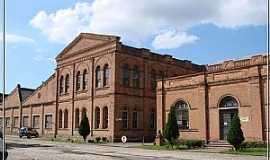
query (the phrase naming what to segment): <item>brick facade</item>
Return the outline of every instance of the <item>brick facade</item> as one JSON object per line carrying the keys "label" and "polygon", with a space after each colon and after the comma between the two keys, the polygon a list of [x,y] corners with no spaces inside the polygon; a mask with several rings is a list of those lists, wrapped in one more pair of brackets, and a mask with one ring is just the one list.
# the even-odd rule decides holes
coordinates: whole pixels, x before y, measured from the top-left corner
{"label": "brick facade", "polygon": [[[158,122],[157,130],[162,130],[166,122],[166,118],[170,108],[180,101],[185,101],[188,105],[188,127],[184,129],[179,130],[181,138],[190,139],[200,139],[208,141],[216,141],[224,139],[223,134],[224,127],[229,122],[223,119],[224,113],[228,115],[233,110],[238,111],[242,127],[246,140],[256,140],[260,141],[265,140],[266,122],[266,99],[266,56],[254,56],[249,59],[245,59],[234,61],[228,61],[218,64],[206,66],[206,71],[198,73],[159,80],[157,87],[157,124]],[[236,108],[222,108],[221,101],[227,97],[235,99],[237,106]],[[225,118],[230,120],[230,118]]]}
{"label": "brick facade", "polygon": [[[36,128],[40,135],[51,136],[78,136],[78,126],[83,114],[88,116],[92,137],[106,137],[111,141],[119,141],[122,135],[126,135],[129,140],[153,140],[157,132],[164,128],[170,107],[180,102],[185,102],[186,110],[184,110],[186,117],[180,121],[187,126],[180,130],[180,138],[210,140],[214,141],[222,139],[221,134],[226,129],[219,127],[226,124],[224,118],[221,124],[220,114],[228,120],[227,108],[223,109],[219,106],[224,97],[233,97],[238,105],[232,111],[238,110],[240,116],[245,137],[249,140],[265,140],[266,79],[266,56],[255,56],[250,59],[235,61],[227,61],[223,63],[212,65],[198,65],[186,60],[178,60],[169,55],[161,55],[144,48],[136,48],[124,45],[117,36],[99,35],[87,33],[82,33],[74,40],[56,57],[57,65],[55,73],[35,90],[23,88],[18,85],[6,98],[6,107],[5,111],[8,133],[17,133],[19,127],[27,126]],[[4,116],[2,110],[0,116]]]}
{"label": "brick facade", "polygon": [[[156,119],[157,115],[156,106],[156,78],[177,76],[199,72],[203,70],[204,66],[194,64],[189,61],[176,59],[168,55],[161,55],[154,53],[147,49],[130,47],[125,45],[120,42],[120,38],[116,36],[100,35],[86,33],[82,33],[74,40],[56,57],[57,65],[55,72],[52,76],[39,87],[30,94],[25,94],[20,87],[16,87],[8,96],[6,102],[6,117],[10,117],[11,122],[20,120],[16,126],[21,127],[25,124],[30,127],[35,127],[41,135],[67,136],[78,135],[78,123],[81,119],[83,112],[87,114],[91,128],[91,136],[107,137],[111,141],[119,141],[122,135],[126,135],[129,140],[143,140],[141,139],[151,140],[155,137],[157,124]],[[15,126],[10,126],[8,132],[14,131],[16,134]],[[24,98],[19,98],[22,93]]]}

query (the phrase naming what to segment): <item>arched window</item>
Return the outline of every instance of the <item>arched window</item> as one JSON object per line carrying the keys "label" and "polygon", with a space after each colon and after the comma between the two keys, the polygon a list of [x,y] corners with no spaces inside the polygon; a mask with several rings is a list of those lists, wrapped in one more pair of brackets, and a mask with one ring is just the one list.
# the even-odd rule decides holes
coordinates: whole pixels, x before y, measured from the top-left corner
{"label": "arched window", "polygon": [[62,120],[63,122],[62,117],[62,110],[59,110],[59,123],[58,121],[59,126],[58,124],[59,128],[62,128]]}
{"label": "arched window", "polygon": [[151,88],[154,92],[156,89],[156,71],[153,69],[151,72]]}
{"label": "arched window", "polygon": [[107,129],[108,127],[108,107],[104,107],[103,110],[103,129]]}
{"label": "arched window", "polygon": [[128,87],[129,85],[129,68],[128,64],[125,64],[123,67],[123,74],[122,72],[123,76],[123,79],[122,80],[123,86]]}
{"label": "arched window", "polygon": [[82,114],[81,116],[83,119],[84,115],[87,115],[87,111],[86,108],[84,108],[82,110]]}
{"label": "arched window", "polygon": [[79,128],[80,123],[79,118],[80,113],[78,107],[75,111],[75,128]]}
{"label": "arched window", "polygon": [[109,82],[109,67],[107,63],[104,67],[103,72],[103,86],[108,86]]}
{"label": "arched window", "polygon": [[133,83],[133,87],[138,88],[140,87],[140,76],[138,66],[135,65],[133,69],[133,74],[132,79]]}
{"label": "arched window", "polygon": [[60,92],[59,90],[61,96],[62,93],[63,95],[64,89],[64,76],[61,76],[60,79]]}
{"label": "arched window", "polygon": [[79,70],[76,75],[76,91],[79,91],[81,86],[81,75]]}
{"label": "arched window", "polygon": [[65,78],[65,93],[68,93],[69,87],[69,74],[67,74]]}
{"label": "arched window", "polygon": [[64,128],[68,128],[68,110],[66,108],[64,111]]}
{"label": "arched window", "polygon": [[223,109],[230,108],[238,108],[238,102],[237,101],[234,97],[230,96],[226,96],[228,97],[224,97],[221,101],[219,105],[220,108],[225,108]]}
{"label": "arched window", "polygon": [[95,76],[96,82],[96,88],[100,88],[101,86],[101,79],[100,66],[97,66],[96,69],[95,74],[96,72],[96,78]]}
{"label": "arched window", "polygon": [[179,129],[188,129],[189,127],[189,111],[187,103],[181,100],[182,101],[178,101],[175,105],[176,112],[176,116],[177,122]]}
{"label": "arched window", "polygon": [[101,108],[97,107],[95,109],[95,129],[98,129],[100,124],[100,109]]}
{"label": "arched window", "polygon": [[87,89],[88,77],[88,73],[86,69],[83,71],[83,75],[82,88],[83,90]]}

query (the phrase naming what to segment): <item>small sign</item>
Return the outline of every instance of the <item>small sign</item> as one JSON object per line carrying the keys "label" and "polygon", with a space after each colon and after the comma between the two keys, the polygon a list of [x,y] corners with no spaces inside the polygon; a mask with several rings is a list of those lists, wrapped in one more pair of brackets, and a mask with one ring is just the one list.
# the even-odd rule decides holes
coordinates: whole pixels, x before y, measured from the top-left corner
{"label": "small sign", "polygon": [[122,136],[121,139],[122,143],[126,143],[127,139],[127,137],[126,136]]}
{"label": "small sign", "polygon": [[240,120],[242,122],[248,122],[249,121],[249,117],[241,117]]}

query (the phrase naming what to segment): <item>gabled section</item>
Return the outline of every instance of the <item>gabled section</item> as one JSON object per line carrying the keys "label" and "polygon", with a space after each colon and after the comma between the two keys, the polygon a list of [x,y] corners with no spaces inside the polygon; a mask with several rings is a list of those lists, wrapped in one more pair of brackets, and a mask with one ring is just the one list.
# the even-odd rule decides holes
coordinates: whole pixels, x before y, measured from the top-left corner
{"label": "gabled section", "polygon": [[55,101],[56,91],[56,78],[54,73],[52,76],[51,76],[44,82],[28,97],[22,102],[24,104],[22,104],[23,106],[39,104],[45,104],[50,103],[54,101]]}
{"label": "gabled section", "polygon": [[[2,103],[3,99],[3,95],[4,94],[0,93],[0,105]],[[5,99],[8,95],[9,94],[5,94],[4,98],[5,96]]]}
{"label": "gabled section", "polygon": [[93,48],[109,42],[118,41],[120,40],[120,37],[109,35],[103,35],[88,33],[81,33],[65,48],[64,49],[56,58],[56,60],[58,60],[65,57],[67,55],[74,54],[82,50]]}
{"label": "gabled section", "polygon": [[34,90],[25,88],[21,88],[19,84],[18,84],[14,90],[13,88],[13,90],[5,99],[6,108],[7,107],[20,107],[21,105],[22,100],[26,98],[31,94],[32,94]]}

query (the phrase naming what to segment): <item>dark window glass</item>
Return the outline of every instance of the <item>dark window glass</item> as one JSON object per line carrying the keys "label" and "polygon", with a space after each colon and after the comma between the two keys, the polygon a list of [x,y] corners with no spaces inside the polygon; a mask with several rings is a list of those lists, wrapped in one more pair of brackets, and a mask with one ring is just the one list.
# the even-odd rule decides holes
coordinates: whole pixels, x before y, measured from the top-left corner
{"label": "dark window glass", "polygon": [[88,79],[88,73],[86,69],[83,71],[83,83],[82,81],[83,85],[82,83],[83,87],[83,90],[87,89]]}
{"label": "dark window glass", "polygon": [[80,124],[79,120],[79,116],[80,114],[79,109],[76,109],[75,112],[75,128],[79,128],[79,122]]}
{"label": "dark window glass", "polygon": [[109,84],[109,67],[107,63],[104,67],[103,74],[103,84],[104,86],[108,86]]}
{"label": "dark window glass", "polygon": [[127,129],[128,127],[128,112],[126,111],[122,111],[122,127],[123,129]]}
{"label": "dark window glass", "polygon": [[108,107],[104,107],[103,110],[103,128],[106,129],[108,128]]}
{"label": "dark window glass", "polygon": [[180,101],[176,103],[175,106],[176,110],[176,114],[177,122],[179,129],[188,129],[189,127],[189,111],[187,103],[183,101]]}
{"label": "dark window glass", "polygon": [[33,115],[33,120],[32,124],[33,122],[32,127],[35,128],[39,128],[39,122],[40,116],[39,115],[35,115],[34,117]]}
{"label": "dark window glass", "polygon": [[123,76],[123,81],[122,79],[123,86],[128,87],[129,85],[129,68],[128,64],[125,64],[123,67],[123,74],[122,72]]}
{"label": "dark window glass", "polygon": [[64,77],[62,75],[60,78],[60,85],[59,83],[60,88],[59,93],[60,91],[60,95],[63,94],[64,90]]}
{"label": "dark window glass", "polygon": [[76,91],[79,91],[81,87],[81,74],[79,70],[76,75]]}
{"label": "dark window glass", "polygon": [[68,128],[68,111],[67,108],[64,112],[64,128]]}
{"label": "dark window glass", "polygon": [[149,127],[150,129],[154,129],[155,127],[155,112],[153,111],[152,110],[149,114]]}
{"label": "dark window glass", "polygon": [[58,123],[59,128],[62,128],[62,124],[63,120],[62,119],[63,115],[62,114],[62,110],[60,110],[59,113],[59,123],[58,121],[59,125]]}
{"label": "dark window glass", "polygon": [[224,98],[223,98],[221,102],[220,101],[220,106],[218,107],[223,108],[237,108],[238,107],[238,103],[235,98],[231,97],[232,96],[228,96]]}
{"label": "dark window glass", "polygon": [[45,115],[45,128],[47,129],[51,129],[52,127],[52,115]]}
{"label": "dark window glass", "polygon": [[96,81],[96,88],[100,88],[101,86],[101,79],[100,66],[97,66],[96,69],[95,74],[96,72],[96,79],[95,77]]}
{"label": "dark window glass", "polygon": [[140,77],[139,70],[137,66],[134,66],[133,71],[132,82],[133,80],[133,87],[138,88],[140,87]]}
{"label": "dark window glass", "polygon": [[65,93],[68,93],[69,87],[69,74],[67,74],[65,78]]}
{"label": "dark window glass", "polygon": [[100,108],[98,107],[96,107],[95,112],[95,128],[98,129],[100,125]]}
{"label": "dark window glass", "polygon": [[138,112],[134,111],[132,115],[133,119],[132,120],[132,128],[138,128]]}
{"label": "dark window glass", "polygon": [[156,89],[156,72],[157,71],[153,70],[151,72],[151,88],[154,92]]}

